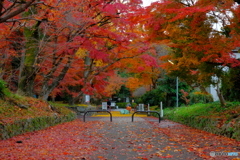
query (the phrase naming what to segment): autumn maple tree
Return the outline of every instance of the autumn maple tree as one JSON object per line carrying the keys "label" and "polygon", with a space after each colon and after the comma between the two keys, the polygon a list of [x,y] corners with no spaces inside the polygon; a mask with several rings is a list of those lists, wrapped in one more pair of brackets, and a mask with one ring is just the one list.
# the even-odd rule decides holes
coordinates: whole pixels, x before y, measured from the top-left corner
{"label": "autumn maple tree", "polygon": [[126,87],[127,87],[132,91],[134,91],[139,88],[143,86],[144,86],[150,89],[156,89],[157,84],[157,80],[160,78],[161,74],[160,62],[159,57],[160,57],[154,48],[155,47],[150,47],[146,52],[137,58],[133,59],[126,60],[123,64],[124,64],[129,67],[126,68],[127,72],[131,74],[126,83]]}
{"label": "autumn maple tree", "polygon": [[[114,77],[117,72],[126,71],[131,75],[125,83],[132,91],[144,85],[151,85],[152,89],[156,88],[157,81],[163,73],[162,67],[192,85],[198,86],[203,89],[211,84],[215,85],[223,106],[225,102],[218,84],[224,76],[223,68],[228,67],[233,68],[239,66],[239,61],[234,58],[231,51],[240,45],[238,40],[240,31],[238,21],[240,14],[239,5],[232,0],[224,0],[220,2],[218,0],[208,1],[200,0],[196,1],[186,0],[165,0],[157,2],[147,8],[142,8],[140,0],[129,1],[111,0],[97,0],[57,1],[53,0],[45,1],[14,1],[1,1],[0,33],[1,37],[0,49],[2,54],[0,64],[1,69],[0,77],[8,82],[10,88],[20,94],[31,96],[36,95],[45,100],[50,96],[54,97],[59,94],[68,93],[72,98],[72,103],[79,101],[84,94],[99,96],[109,95],[113,91],[102,92],[107,86],[115,83],[108,77]],[[172,49],[166,54],[161,54],[165,51],[157,51],[157,46],[165,45]],[[174,65],[170,64],[168,60],[172,61]]]}
{"label": "autumn maple tree", "polygon": [[[149,34],[149,41],[166,44],[172,48],[171,52],[167,55],[161,58],[167,62],[162,66],[175,75],[188,82],[189,84],[196,85],[202,89],[212,84],[217,87],[217,92],[222,105],[224,106],[225,102],[218,84],[224,75],[223,69],[226,66],[231,67],[235,67],[239,65],[239,61],[235,59],[231,51],[240,45],[238,40],[239,36],[239,25],[236,20],[239,16],[239,6],[231,0],[221,1],[215,0],[211,1],[197,0],[199,1],[183,0],[166,0],[155,3],[146,10],[148,23],[144,24],[145,28]],[[215,28],[216,25],[221,26],[221,28]],[[172,60],[173,64],[169,63],[168,60]]]}
{"label": "autumn maple tree", "polygon": [[[147,48],[137,38],[140,34],[133,29],[137,26],[136,19],[134,22],[134,12],[137,12],[140,7],[140,1],[136,1],[124,2],[112,0],[104,1],[90,1],[86,0],[70,1],[56,1],[43,1],[43,3],[29,7],[23,14],[19,15],[18,22],[13,25],[14,28],[8,28],[11,34],[5,34],[1,40],[7,43],[1,46],[3,55],[1,64],[2,70],[1,74],[3,79],[8,81],[15,90],[20,94],[30,96],[37,95],[42,99],[46,100],[51,93],[53,97],[65,91],[73,97],[72,102],[78,101],[84,94],[96,94],[101,92],[107,84],[108,78],[116,73],[114,70],[126,59],[132,59],[142,54]],[[7,29],[2,26],[2,30]],[[7,41],[10,37],[12,41]],[[9,71],[14,74],[9,75]]]}
{"label": "autumn maple tree", "polygon": [[[113,75],[114,76],[109,77],[109,79],[108,83],[104,88],[102,92],[104,93],[100,95],[103,95],[103,97],[110,97],[118,92],[121,88],[121,86],[123,86],[126,82],[126,78],[122,77],[118,74],[117,73]],[[99,97],[98,95],[97,97]],[[101,96],[100,98],[102,98]]]}

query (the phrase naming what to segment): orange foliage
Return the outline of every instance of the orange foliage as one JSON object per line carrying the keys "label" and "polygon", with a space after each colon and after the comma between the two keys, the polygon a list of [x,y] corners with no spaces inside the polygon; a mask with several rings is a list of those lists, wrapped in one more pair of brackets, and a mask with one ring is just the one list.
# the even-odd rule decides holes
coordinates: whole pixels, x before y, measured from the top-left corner
{"label": "orange foliage", "polygon": [[[235,4],[233,8],[234,1],[225,0],[220,3],[219,0],[207,1],[203,0],[193,1],[189,0],[183,1],[167,0],[165,1],[157,2],[146,9],[146,14],[151,15],[144,24],[146,30],[149,34],[149,41],[160,43],[168,43],[166,44],[172,48],[170,54],[161,58],[167,63],[160,65],[164,68],[187,81],[190,83],[211,83],[210,77],[217,73],[219,77],[223,76],[216,70],[224,66],[235,67],[240,65],[239,61],[232,56],[232,50],[240,46],[239,40],[240,32],[240,27],[238,22],[239,16],[240,6]],[[224,30],[220,31],[215,25],[222,25]],[[174,61],[174,65],[170,64],[168,60]],[[234,15],[230,18],[229,16],[230,11]],[[218,15],[221,15],[222,19],[220,21]]]}
{"label": "orange foliage", "polygon": [[126,87],[129,88],[130,91],[134,91],[135,90],[143,85],[144,85],[143,81],[142,81],[138,78],[131,77],[129,78],[128,79],[126,83]]}
{"label": "orange foliage", "polygon": [[120,90],[121,86],[125,83],[126,79],[124,78],[122,78],[118,75],[116,74],[110,77],[109,78],[108,85],[106,85],[103,92],[106,97],[110,97],[114,94]]}

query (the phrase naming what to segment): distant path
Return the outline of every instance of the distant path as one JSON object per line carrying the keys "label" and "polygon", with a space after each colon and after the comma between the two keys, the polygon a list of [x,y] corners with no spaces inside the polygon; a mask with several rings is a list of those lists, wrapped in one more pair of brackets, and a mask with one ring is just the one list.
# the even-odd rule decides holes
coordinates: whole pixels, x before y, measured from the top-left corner
{"label": "distant path", "polygon": [[150,117],[145,118],[135,117],[133,122],[131,122],[131,117],[113,117],[113,122],[110,122],[108,117],[86,117],[86,122],[82,122],[82,117],[79,117],[79,119],[52,127],[47,129],[18,136],[15,137],[8,140],[0,141],[0,159],[56,159],[101,160],[105,159],[112,160],[132,160],[137,159],[154,160],[165,159],[165,158],[173,160],[187,160],[194,159],[198,160],[205,159],[216,159],[218,160],[233,159],[238,157],[220,156],[214,158],[210,156],[210,151],[240,152],[240,142],[227,138],[218,136],[202,131],[191,128],[171,121],[165,120],[158,124],[158,118]]}

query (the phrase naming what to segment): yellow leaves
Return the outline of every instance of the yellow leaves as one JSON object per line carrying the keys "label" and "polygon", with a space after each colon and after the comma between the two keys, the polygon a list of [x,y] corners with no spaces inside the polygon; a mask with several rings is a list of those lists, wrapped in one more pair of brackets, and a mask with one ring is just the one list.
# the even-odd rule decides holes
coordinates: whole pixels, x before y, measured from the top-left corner
{"label": "yellow leaves", "polygon": [[75,53],[77,57],[81,58],[85,58],[83,57],[87,56],[87,50],[82,48],[79,48],[76,53]]}
{"label": "yellow leaves", "polygon": [[104,61],[100,60],[94,60],[95,66],[97,67],[101,67],[106,65],[107,64],[102,62]]}

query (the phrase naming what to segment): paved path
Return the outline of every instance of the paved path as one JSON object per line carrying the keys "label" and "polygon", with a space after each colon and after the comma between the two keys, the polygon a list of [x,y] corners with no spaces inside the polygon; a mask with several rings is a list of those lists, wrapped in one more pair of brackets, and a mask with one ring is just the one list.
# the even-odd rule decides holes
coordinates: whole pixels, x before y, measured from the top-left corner
{"label": "paved path", "polygon": [[198,130],[173,122],[166,120],[161,121],[161,123],[158,123],[158,118],[150,117],[145,118],[137,117],[134,118],[134,122],[131,122],[131,117],[113,117],[113,122],[110,122],[110,117],[86,117],[86,122],[84,122],[81,116],[77,120],[52,127],[47,129],[18,136],[0,142],[0,159],[3,160],[13,159],[19,160],[26,159],[43,159],[70,160],[74,159],[81,160],[133,160],[137,159],[152,160],[166,159],[175,160],[190,160],[194,159],[198,160],[205,159],[229,160],[232,159],[237,160],[237,156],[233,157],[225,156],[210,157],[210,151],[223,152],[240,152],[240,143],[237,141]]}
{"label": "paved path", "polygon": [[139,159],[149,159],[156,160],[166,158],[173,160],[204,159],[218,159],[220,160],[237,159],[237,157],[220,156],[214,157],[210,156],[210,151],[223,152],[236,152],[240,151],[240,143],[234,140],[219,136],[206,132],[188,127],[184,125],[167,120],[163,120],[158,124],[158,118],[152,117],[143,118],[139,117],[135,117],[133,123],[131,117],[113,117],[113,121],[112,123],[108,117],[101,118],[91,117],[87,117],[85,121],[101,121],[105,123],[98,130],[98,134],[102,137],[97,146],[102,146],[103,150],[99,149],[97,154],[100,155],[104,159],[130,160]]}
{"label": "paved path", "polygon": [[[107,118],[100,118],[101,121],[106,121],[102,127],[102,128],[98,130],[98,134],[102,136],[102,138],[98,145],[98,146],[102,146],[102,150],[98,150],[98,155],[102,155],[102,159],[117,160],[123,160],[146,159],[150,159],[157,160],[163,158],[184,160],[191,159],[203,159],[193,153],[189,151],[186,148],[175,142],[170,140],[168,136],[163,133],[156,132],[157,128],[155,128],[143,118],[137,117],[134,118],[134,122],[131,122],[131,117],[127,117],[123,118],[118,117],[113,119],[113,122],[106,122],[110,120]],[[162,126],[166,127],[167,123],[168,122],[162,121]],[[158,119],[155,118],[151,121],[158,123]],[[87,120],[94,120],[94,117]]]}

